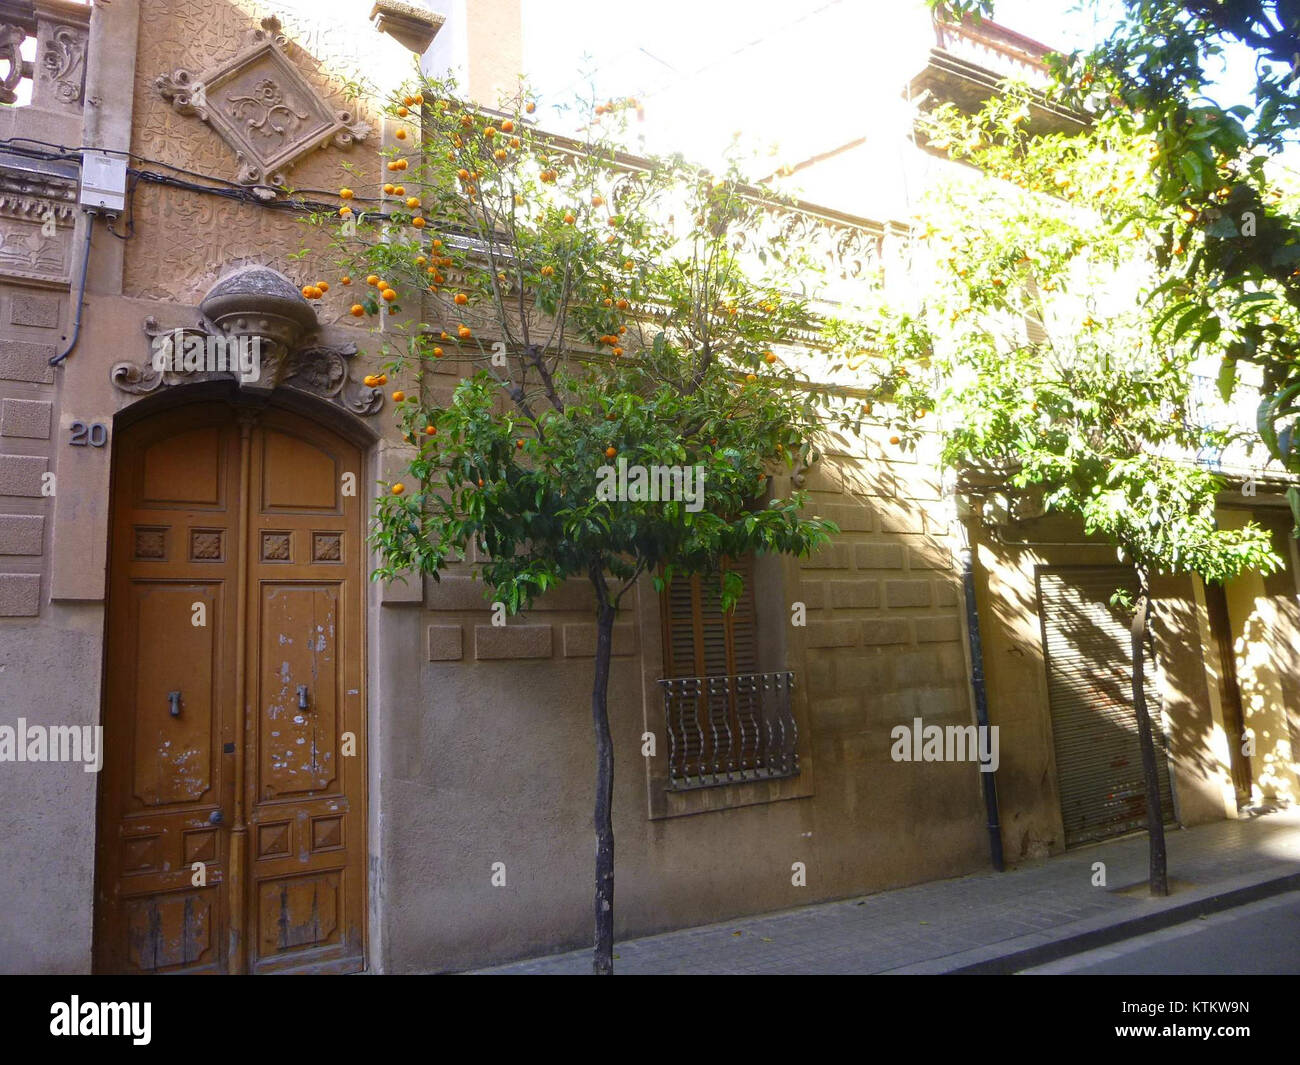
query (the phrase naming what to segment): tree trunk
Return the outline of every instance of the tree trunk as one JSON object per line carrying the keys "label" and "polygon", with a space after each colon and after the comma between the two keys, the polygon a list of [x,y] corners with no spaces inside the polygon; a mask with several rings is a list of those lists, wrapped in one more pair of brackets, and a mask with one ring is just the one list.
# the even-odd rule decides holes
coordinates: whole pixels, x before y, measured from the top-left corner
{"label": "tree trunk", "polygon": [[1146,702],[1144,682],[1144,645],[1146,641],[1149,613],[1149,593],[1145,576],[1140,575],[1139,593],[1131,625],[1132,671],[1132,691],[1137,720],[1146,795],[1149,839],[1149,889],[1152,896],[1168,896],[1166,853],[1163,820],[1156,756],[1150,719]]}
{"label": "tree trunk", "polygon": [[597,975],[613,975],[614,838],[612,823],[612,806],[614,763],[607,705],[607,694],[616,608],[605,600],[603,578],[598,586],[597,636],[592,704],[592,712],[596,743],[597,769],[594,821],[596,840],[596,873],[594,907],[595,929],[593,972]]}

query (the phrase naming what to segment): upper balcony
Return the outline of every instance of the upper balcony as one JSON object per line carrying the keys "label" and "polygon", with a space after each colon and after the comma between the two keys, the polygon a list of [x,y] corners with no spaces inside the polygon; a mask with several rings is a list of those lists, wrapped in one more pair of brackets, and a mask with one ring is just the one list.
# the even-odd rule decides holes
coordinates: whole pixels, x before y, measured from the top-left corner
{"label": "upper balcony", "polygon": [[911,79],[908,87],[909,97],[914,100],[927,93],[938,102],[953,102],[966,111],[976,112],[985,101],[997,93],[1002,82],[1009,78],[1024,82],[1040,94],[1031,108],[1029,131],[1040,134],[1075,131],[1086,123],[1085,116],[1048,102],[1041,94],[1049,85],[1050,78],[1044,58],[1053,50],[1047,46],[986,19],[978,22],[968,18],[958,22],[933,20],[934,44],[930,50],[925,68]]}

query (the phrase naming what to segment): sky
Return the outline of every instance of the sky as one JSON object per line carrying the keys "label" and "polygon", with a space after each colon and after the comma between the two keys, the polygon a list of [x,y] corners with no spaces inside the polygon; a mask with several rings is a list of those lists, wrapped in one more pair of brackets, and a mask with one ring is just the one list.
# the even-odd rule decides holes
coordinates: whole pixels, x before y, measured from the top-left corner
{"label": "sky", "polygon": [[[843,101],[897,97],[898,76],[873,93],[871,63],[863,63],[865,36],[874,46],[909,27],[924,27],[927,18],[922,0],[657,0],[652,4],[611,4],[606,0],[523,0],[525,64],[531,84],[542,92],[544,110],[586,88],[588,73],[601,97],[634,96],[645,105],[646,121],[633,132],[643,137],[645,150],[680,150],[690,157],[712,165],[734,132],[743,131],[752,142],[780,143],[782,161],[801,159],[832,146],[833,132],[826,129],[826,111],[841,108],[844,132],[851,130],[857,118]],[[1122,6],[1119,0],[995,0],[995,21],[1053,48],[1068,51],[1103,39]],[[1223,106],[1247,100],[1253,74],[1248,50],[1232,54],[1216,95]],[[573,116],[553,110],[542,119],[549,128],[573,130]]]}

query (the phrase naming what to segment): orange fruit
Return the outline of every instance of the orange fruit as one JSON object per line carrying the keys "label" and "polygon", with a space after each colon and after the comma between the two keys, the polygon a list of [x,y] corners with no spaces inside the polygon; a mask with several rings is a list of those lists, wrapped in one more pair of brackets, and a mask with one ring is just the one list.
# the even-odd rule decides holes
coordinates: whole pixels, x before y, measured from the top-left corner
{"label": "orange fruit", "polygon": [[440,347],[434,347],[432,351],[433,357],[438,358],[442,358],[444,355],[444,350]]}
{"label": "orange fruit", "polygon": [[383,187],[383,192],[388,195],[393,195],[395,192],[395,186],[391,183],[386,183]]}
{"label": "orange fruit", "polygon": [[426,220],[420,216],[416,216],[411,221],[411,225],[417,228],[424,228],[426,224]]}
{"label": "orange fruit", "polygon": [[563,217],[563,221],[567,224],[573,224],[576,220],[575,216],[570,212],[566,212]]}
{"label": "orange fruit", "polygon": [[892,435],[889,439],[889,442],[894,445],[898,445],[901,441],[900,442],[900,437],[896,435]]}
{"label": "orange fruit", "polygon": [[458,178],[462,181],[468,181],[470,177],[469,170],[462,168],[457,171]]}
{"label": "orange fruit", "polygon": [[508,133],[513,132],[514,128],[513,120],[507,119],[500,122],[500,127],[502,131]]}
{"label": "orange fruit", "polygon": [[381,296],[385,301],[391,301],[397,298],[397,293],[392,288],[382,289]]}
{"label": "orange fruit", "polygon": [[398,159],[396,162],[396,169],[400,171],[404,171],[408,168],[408,164],[406,159]]}
{"label": "orange fruit", "polygon": [[483,479],[479,478],[477,481],[477,485],[481,488],[484,487],[484,483]]}
{"label": "orange fruit", "polygon": [[374,387],[377,383],[377,378],[373,375],[366,375],[363,379],[363,384],[369,387]]}
{"label": "orange fruit", "polygon": [[510,147],[517,149],[521,147],[521,140],[517,137],[512,137],[510,140]]}
{"label": "orange fruit", "polygon": [[409,110],[406,106],[402,106],[397,108],[396,112],[399,117],[405,117],[409,114]]}
{"label": "orange fruit", "polygon": [[458,305],[466,305],[468,301],[468,295],[462,292],[463,293],[457,293],[454,297],[454,303]]}
{"label": "orange fruit", "polygon": [[422,94],[417,93],[413,98],[414,105],[418,106],[424,104],[424,99]]}
{"label": "orange fruit", "polygon": [[497,132],[495,128],[490,125],[484,128],[483,134],[485,138],[490,139],[494,138]]}
{"label": "orange fruit", "polygon": [[746,380],[749,382],[753,382],[757,380],[757,376],[752,373],[746,374]]}
{"label": "orange fruit", "polygon": [[427,424],[424,431],[426,435],[436,435],[437,430],[435,426]]}
{"label": "orange fruit", "polygon": [[343,199],[350,199],[354,197],[354,190],[344,187],[339,190],[339,197]]}
{"label": "orange fruit", "polygon": [[343,217],[350,216],[353,212],[351,207],[347,206],[344,206],[339,209],[339,215]]}
{"label": "orange fruit", "polygon": [[405,129],[400,128],[395,131],[394,135],[397,139],[402,140],[406,139],[407,133]]}
{"label": "orange fruit", "polygon": [[392,400],[396,403],[402,402],[406,398],[404,392],[400,390],[392,392]]}
{"label": "orange fruit", "polygon": [[325,281],[319,281],[313,286],[323,293],[329,291],[329,284]]}
{"label": "orange fruit", "polygon": [[632,270],[634,267],[634,263],[630,260],[625,260],[621,267],[625,270]]}
{"label": "orange fruit", "polygon": [[415,101],[414,96],[408,95],[404,97],[403,102],[407,107],[411,106]]}
{"label": "orange fruit", "polygon": [[387,168],[390,172],[398,170],[399,168],[397,161],[389,161],[387,164]]}
{"label": "orange fruit", "polygon": [[499,161],[505,161],[508,155],[507,151],[504,149],[496,149],[493,156]]}
{"label": "orange fruit", "polygon": [[439,238],[434,238],[431,243],[431,248],[438,249],[442,247],[442,242]]}
{"label": "orange fruit", "polygon": [[397,495],[403,494],[405,490],[405,486],[400,482],[392,485],[391,490],[392,494]]}
{"label": "orange fruit", "polygon": [[777,360],[777,356],[771,352],[767,352],[764,356],[765,361],[769,364],[775,363]]}
{"label": "orange fruit", "polygon": [[612,350],[612,354],[617,357],[618,356],[622,356],[624,352],[622,347],[616,346]]}
{"label": "orange fruit", "polygon": [[433,280],[435,284],[441,284],[445,282],[445,277],[440,273],[433,273]]}
{"label": "orange fruit", "polygon": [[615,457],[617,453],[617,449],[612,446],[610,446],[605,449],[605,455],[607,458],[611,458]]}
{"label": "orange fruit", "polygon": [[630,305],[628,300],[624,298],[620,298],[617,302],[616,306],[620,309],[624,310],[628,309]]}
{"label": "orange fruit", "polygon": [[320,294],[318,289],[311,285],[302,286],[301,292],[304,298],[310,299],[313,298],[317,298]]}
{"label": "orange fruit", "polygon": [[369,274],[366,279],[367,284],[373,286],[377,286],[380,280],[377,274]]}
{"label": "orange fruit", "polygon": [[554,273],[554,267],[547,265],[542,267],[540,272],[543,277],[551,277]]}
{"label": "orange fruit", "polygon": [[521,449],[526,445],[523,439],[516,439],[516,448]]}
{"label": "orange fruit", "polygon": [[529,101],[525,107],[525,111],[530,114],[535,112],[536,107],[535,103]]}
{"label": "orange fruit", "polygon": [[376,376],[376,384],[381,386],[387,384],[387,377],[386,373],[382,373]]}
{"label": "orange fruit", "polygon": [[340,283],[346,286],[351,285],[352,281],[351,276],[345,275],[340,279]]}
{"label": "orange fruit", "polygon": [[604,202],[604,198],[599,195],[592,195],[591,202],[592,206],[597,207],[601,206]]}
{"label": "orange fruit", "polygon": [[612,299],[607,298],[602,301],[602,305],[606,307],[612,307]]}
{"label": "orange fruit", "polygon": [[414,209],[420,207],[420,201],[418,197],[410,197],[405,200],[406,206],[410,209]]}
{"label": "orange fruit", "polygon": [[472,330],[468,327],[462,324],[458,328],[457,332],[460,339],[469,339],[472,335]]}
{"label": "orange fruit", "polygon": [[405,190],[402,185],[398,185],[394,187],[394,194],[400,197],[405,195]]}
{"label": "orange fruit", "polygon": [[357,317],[362,317],[365,313],[365,309],[363,305],[359,304],[353,304],[350,309],[350,315]]}
{"label": "orange fruit", "polygon": [[422,267],[426,266],[427,262],[427,258],[424,256],[418,256],[415,260],[416,265]]}

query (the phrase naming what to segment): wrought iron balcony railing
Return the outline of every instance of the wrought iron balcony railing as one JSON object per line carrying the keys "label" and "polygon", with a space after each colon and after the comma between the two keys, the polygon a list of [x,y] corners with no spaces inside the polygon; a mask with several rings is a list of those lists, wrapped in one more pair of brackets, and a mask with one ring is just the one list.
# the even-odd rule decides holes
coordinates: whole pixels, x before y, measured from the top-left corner
{"label": "wrought iron balcony railing", "polygon": [[798,775],[799,770],[797,749],[798,731],[790,704],[795,675],[791,671],[661,679],[669,744],[669,789],[682,790]]}

